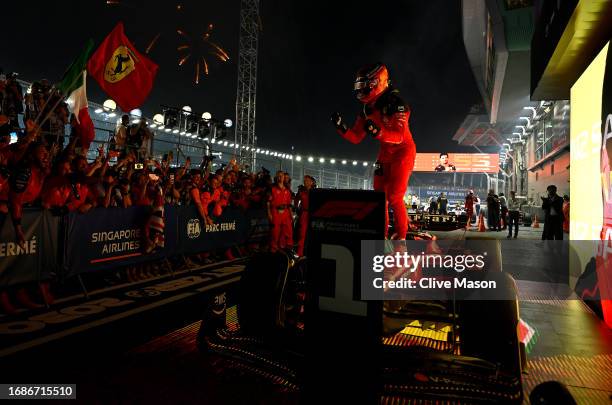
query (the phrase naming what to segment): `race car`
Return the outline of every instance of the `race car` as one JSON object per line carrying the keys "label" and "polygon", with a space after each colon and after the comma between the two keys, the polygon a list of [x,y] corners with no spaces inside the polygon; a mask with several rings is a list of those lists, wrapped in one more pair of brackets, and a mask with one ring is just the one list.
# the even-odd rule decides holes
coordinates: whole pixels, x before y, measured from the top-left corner
{"label": "race car", "polygon": [[[457,403],[483,403],[520,404],[523,398],[522,383],[522,349],[517,332],[519,319],[515,285],[511,276],[503,272],[500,249],[494,245],[488,258],[492,268],[499,270],[486,277],[493,277],[512,299],[486,301],[462,300],[450,296],[437,300],[403,300],[385,301],[381,308],[382,327],[375,351],[380,361],[377,380],[376,393],[381,403],[400,403],[412,400],[435,401],[453,401]],[[231,298],[228,294],[228,311],[209,311],[202,323],[199,340],[201,349],[228,357],[252,372],[299,393],[304,387],[304,369],[309,352],[305,333],[308,329],[307,313],[313,286],[307,283],[307,273],[318,269],[308,269],[308,259],[295,257],[289,250],[272,254],[262,254],[253,257],[245,269],[241,282]],[[409,239],[433,238],[427,233],[409,233]],[[354,331],[346,331],[349,338]],[[228,316],[236,311],[237,317]]]}

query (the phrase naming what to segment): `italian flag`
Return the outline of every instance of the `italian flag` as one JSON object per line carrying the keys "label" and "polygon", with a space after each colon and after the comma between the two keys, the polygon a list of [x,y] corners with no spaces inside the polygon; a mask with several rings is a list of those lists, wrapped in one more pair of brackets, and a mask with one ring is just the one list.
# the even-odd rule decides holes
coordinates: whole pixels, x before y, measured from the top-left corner
{"label": "italian flag", "polygon": [[67,101],[72,110],[77,122],[75,131],[79,139],[77,143],[82,149],[82,153],[86,153],[95,137],[95,133],[94,126],[88,111],[88,103],[86,93],[86,79],[87,75],[86,66],[94,45],[91,39],[87,43],[84,50],[69,67],[65,73],[61,81],[57,86],[64,96],[68,96]]}

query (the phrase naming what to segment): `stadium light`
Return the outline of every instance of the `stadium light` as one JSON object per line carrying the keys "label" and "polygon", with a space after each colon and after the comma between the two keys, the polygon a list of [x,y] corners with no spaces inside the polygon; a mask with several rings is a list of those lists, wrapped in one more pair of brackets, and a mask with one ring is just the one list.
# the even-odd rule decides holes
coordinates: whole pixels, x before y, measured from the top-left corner
{"label": "stadium light", "polygon": [[364,167],[368,166],[368,162],[363,162],[363,165]]}
{"label": "stadium light", "polygon": [[347,163],[347,161],[346,160],[342,160],[341,164],[342,163],[344,165],[348,164]]}
{"label": "stadium light", "polygon": [[116,105],[115,101],[111,99],[104,100],[103,107],[105,111],[112,111],[116,110]]}
{"label": "stadium light", "polygon": [[167,133],[171,131],[171,128],[167,128],[166,127],[165,132],[167,132]]}
{"label": "stadium light", "polygon": [[233,124],[232,120],[231,119],[228,119],[224,120],[224,126],[227,128],[231,128]]}
{"label": "stadium light", "polygon": [[189,106],[187,105],[182,107],[182,111],[184,115],[187,115],[191,114],[192,110],[193,109]]}
{"label": "stadium light", "polygon": [[353,166],[355,166],[359,163],[357,161],[353,161]]}
{"label": "stadium light", "polygon": [[528,128],[531,127],[531,119],[529,117],[525,117],[523,116],[518,118],[521,120],[525,120],[527,122],[527,126]]}
{"label": "stadium light", "polygon": [[324,162],[325,164],[325,159],[323,158],[319,158],[319,163],[323,164]]}
{"label": "stadium light", "polygon": [[99,114],[103,112],[103,109],[102,108],[98,108],[93,111],[97,114]]}
{"label": "stadium light", "polygon": [[525,110],[528,110],[532,111],[532,119],[536,119],[535,118],[537,114],[537,109],[534,107],[530,106],[526,106],[522,108]]}
{"label": "stadium light", "polygon": [[311,156],[309,157],[308,158],[308,162],[312,163],[314,160],[315,159]]}
{"label": "stadium light", "polygon": [[336,162],[336,160],[335,159],[331,159],[330,162],[331,164],[335,164]]}
{"label": "stadium light", "polygon": [[297,155],[295,158],[296,161],[300,162],[302,159],[300,155]]}
{"label": "stadium light", "polygon": [[157,125],[161,125],[164,124],[164,119],[163,115],[158,113],[153,116],[153,122],[157,124]]}
{"label": "stadium light", "polygon": [[174,134],[180,133],[179,132],[179,130],[177,129],[175,129],[171,132]]}
{"label": "stadium light", "polygon": [[133,109],[130,113],[130,115],[134,117],[141,118],[142,116],[142,111],[140,109],[136,108],[137,109]]}
{"label": "stadium light", "polygon": [[212,117],[211,113],[207,112],[204,112],[202,115],[202,119],[204,119],[205,121],[209,121],[213,118]]}

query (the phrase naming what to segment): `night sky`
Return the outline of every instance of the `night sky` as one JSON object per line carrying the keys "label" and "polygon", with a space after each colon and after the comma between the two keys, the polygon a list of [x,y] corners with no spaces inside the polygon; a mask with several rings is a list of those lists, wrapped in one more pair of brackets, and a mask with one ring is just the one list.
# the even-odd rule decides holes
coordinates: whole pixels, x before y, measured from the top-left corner
{"label": "night sky", "polygon": [[[338,110],[351,122],[360,109],[352,93],[353,74],[362,65],[379,61],[388,65],[392,81],[412,108],[411,127],[418,151],[472,151],[458,148],[450,139],[473,104],[481,102],[462,42],[460,0],[431,0],[325,1],[261,0],[263,30],[260,34],[259,68],[257,102],[257,136],[260,145],[288,152],[291,146],[305,154],[373,159],[378,148],[376,141],[366,140],[359,146],[352,145],[337,136],[329,121],[330,114]],[[239,18],[239,0],[194,0],[181,2],[183,11],[176,11],[176,1],[163,1],[158,4],[142,1],[125,1],[109,7],[104,0],[29,2],[18,1],[4,2],[0,47],[0,65],[6,72],[18,71],[21,79],[29,81],[44,78],[56,82],[90,36],[99,44],[118,21],[123,20],[127,35],[142,53],[156,33],[162,33],[150,56],[160,67],[155,86],[142,110],[148,118],[161,110],[160,104],[180,107],[187,104],[195,111],[209,111],[217,118],[234,118],[235,110]],[[209,56],[210,74],[194,86],[194,66],[189,62],[179,68],[177,46],[183,42],[176,33],[178,27],[195,36],[204,32],[209,22],[215,24],[211,39],[224,47],[232,59],[224,64]],[[106,98],[92,78],[88,82],[88,98],[101,103]]]}

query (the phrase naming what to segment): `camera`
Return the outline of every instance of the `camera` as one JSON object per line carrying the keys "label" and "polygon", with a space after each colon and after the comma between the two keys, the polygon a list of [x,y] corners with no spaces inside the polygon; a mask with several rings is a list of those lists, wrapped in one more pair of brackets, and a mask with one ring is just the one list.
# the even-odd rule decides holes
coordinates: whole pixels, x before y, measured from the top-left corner
{"label": "camera", "polygon": [[142,163],[135,163],[134,165],[134,169],[136,170],[140,170],[144,169],[144,164]]}

